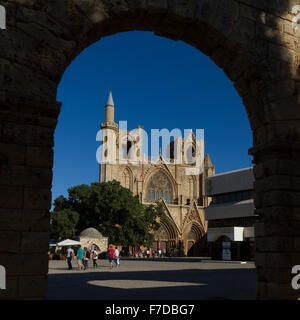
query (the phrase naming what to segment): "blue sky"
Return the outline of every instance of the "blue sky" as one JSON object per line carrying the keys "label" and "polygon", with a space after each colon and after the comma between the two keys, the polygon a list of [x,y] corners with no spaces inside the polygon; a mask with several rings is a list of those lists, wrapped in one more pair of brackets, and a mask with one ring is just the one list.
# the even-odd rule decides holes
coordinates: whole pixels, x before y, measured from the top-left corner
{"label": "blue sky", "polygon": [[229,79],[209,58],[193,47],[183,42],[179,42],[156,36],[152,33],[135,31],[117,34],[103,39],[94,44],[81,53],[66,70],[59,86],[57,100],[62,102],[62,108],[55,134],[53,191],[53,200],[61,194],[67,195],[67,188],[80,184],[98,181],[99,173],[99,166],[96,160],[96,151],[100,144],[96,139],[96,135],[105,116],[105,104],[111,87],[115,105],[115,121],[128,120],[128,130],[142,125],[149,135],[151,129],[201,129],[205,129],[205,152],[209,153],[217,173],[251,166],[251,158],[248,154],[248,150],[252,145],[252,137],[248,119],[241,100]]}

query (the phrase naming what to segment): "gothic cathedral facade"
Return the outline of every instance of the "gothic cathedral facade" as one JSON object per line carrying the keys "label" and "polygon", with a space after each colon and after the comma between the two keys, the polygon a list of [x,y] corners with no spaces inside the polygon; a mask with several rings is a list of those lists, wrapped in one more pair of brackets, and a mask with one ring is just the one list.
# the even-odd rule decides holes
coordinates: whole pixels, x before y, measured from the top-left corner
{"label": "gothic cathedral facade", "polygon": [[[115,180],[120,182],[123,187],[130,189],[134,196],[138,196],[141,202],[145,205],[161,201],[165,209],[167,221],[160,221],[160,228],[155,234],[154,251],[176,249],[178,253],[188,256],[199,256],[205,254],[207,246],[206,238],[207,224],[204,211],[210,200],[205,196],[204,185],[205,178],[215,174],[215,169],[208,154],[204,158],[203,167],[200,173],[186,174],[188,168],[194,166],[185,162],[177,163],[174,159],[174,148],[176,151],[179,145],[183,148],[179,150],[186,150],[184,145],[188,139],[178,138],[168,145],[168,158],[164,158],[161,153],[154,159],[150,159],[143,151],[143,144],[145,132],[140,125],[135,131],[122,130],[114,120],[115,109],[111,91],[106,106],[106,114],[105,121],[101,123],[102,142],[100,169],[100,182],[105,182]],[[198,144],[192,132],[191,135],[192,153],[197,155]]]}

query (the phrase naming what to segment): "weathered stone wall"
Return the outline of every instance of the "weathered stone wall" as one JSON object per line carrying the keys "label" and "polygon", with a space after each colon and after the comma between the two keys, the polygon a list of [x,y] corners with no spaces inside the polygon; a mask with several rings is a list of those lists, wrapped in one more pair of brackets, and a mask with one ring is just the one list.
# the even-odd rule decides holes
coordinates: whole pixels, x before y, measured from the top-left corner
{"label": "weathered stone wall", "polygon": [[107,252],[108,248],[108,238],[106,237],[98,238],[94,238],[80,237],[81,246],[84,248],[85,247],[89,248],[93,245],[97,245],[99,248],[101,253],[106,252]]}
{"label": "weathered stone wall", "polygon": [[291,289],[291,267],[300,261],[299,195],[300,191],[300,157],[299,54],[299,31],[292,28],[292,7],[300,1],[288,0],[126,0],[2,0],[7,10],[7,30],[0,30],[0,249],[0,263],[7,268],[7,291],[0,291],[1,297],[14,298],[45,298],[47,287],[47,256],[49,219],[48,212],[50,208],[53,153],[53,136],[60,107],[56,100],[56,90],[65,69],[80,52],[103,36],[130,30],[147,30],[172,39],[185,41],[208,55],[229,77],[243,100],[253,132],[253,147],[250,151],[255,160],[255,204],[263,219],[256,229],[257,294],[257,298],[296,298],[300,292]]}

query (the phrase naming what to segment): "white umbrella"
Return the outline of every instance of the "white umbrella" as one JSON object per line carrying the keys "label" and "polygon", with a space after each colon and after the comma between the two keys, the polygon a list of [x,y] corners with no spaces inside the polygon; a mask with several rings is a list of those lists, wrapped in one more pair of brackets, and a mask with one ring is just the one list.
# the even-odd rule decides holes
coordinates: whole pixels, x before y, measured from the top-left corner
{"label": "white umbrella", "polygon": [[71,239],[67,239],[65,240],[64,240],[60,242],[57,243],[57,246],[73,246],[80,245],[82,244],[78,241],[70,240]]}

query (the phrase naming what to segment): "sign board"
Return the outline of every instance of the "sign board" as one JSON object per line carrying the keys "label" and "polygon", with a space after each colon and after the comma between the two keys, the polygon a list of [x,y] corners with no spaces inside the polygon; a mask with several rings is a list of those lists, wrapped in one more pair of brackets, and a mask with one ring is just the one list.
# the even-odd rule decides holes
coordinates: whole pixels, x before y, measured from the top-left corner
{"label": "sign board", "polygon": [[231,242],[222,242],[222,259],[228,261],[232,260],[231,259]]}

